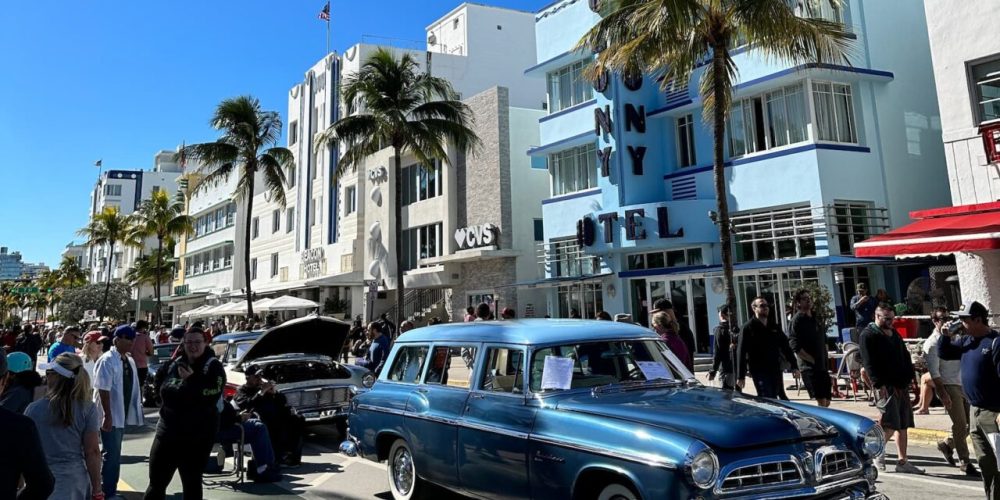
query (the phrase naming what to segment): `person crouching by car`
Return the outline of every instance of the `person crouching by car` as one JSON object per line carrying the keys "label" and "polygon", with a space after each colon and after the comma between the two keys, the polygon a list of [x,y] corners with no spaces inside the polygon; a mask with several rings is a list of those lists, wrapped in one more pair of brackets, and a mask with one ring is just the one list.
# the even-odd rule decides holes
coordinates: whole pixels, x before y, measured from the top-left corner
{"label": "person crouching by car", "polygon": [[250,365],[245,371],[246,383],[238,389],[232,401],[240,411],[256,414],[267,427],[276,453],[282,465],[293,467],[300,463],[303,443],[302,438],[304,431],[304,419],[293,412],[284,395],[276,391],[274,383],[263,379],[260,365]]}
{"label": "person crouching by car", "polygon": [[223,404],[223,408],[220,416],[220,428],[217,439],[224,442],[239,442],[241,431],[246,443],[250,445],[254,459],[247,468],[249,477],[255,482],[264,483],[279,482],[281,478],[280,468],[275,461],[275,454],[267,427],[264,423],[249,412],[237,412],[233,402],[229,401]]}
{"label": "person crouching by car", "polygon": [[143,498],[157,500],[165,498],[165,492],[176,471],[180,473],[184,499],[202,499],[202,475],[219,427],[219,406],[226,378],[222,364],[207,347],[202,329],[192,327],[183,338],[183,354],[162,365],[156,376],[160,386],[161,407],[159,420],[149,457],[149,485]]}

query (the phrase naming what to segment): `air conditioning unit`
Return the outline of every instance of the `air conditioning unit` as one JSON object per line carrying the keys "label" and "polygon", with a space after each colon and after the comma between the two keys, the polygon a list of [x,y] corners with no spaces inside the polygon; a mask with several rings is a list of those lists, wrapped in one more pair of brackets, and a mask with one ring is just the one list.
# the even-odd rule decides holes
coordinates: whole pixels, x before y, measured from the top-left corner
{"label": "air conditioning unit", "polygon": [[987,163],[991,164],[996,163],[1000,163],[1000,121],[991,123],[980,125],[979,131],[982,137]]}

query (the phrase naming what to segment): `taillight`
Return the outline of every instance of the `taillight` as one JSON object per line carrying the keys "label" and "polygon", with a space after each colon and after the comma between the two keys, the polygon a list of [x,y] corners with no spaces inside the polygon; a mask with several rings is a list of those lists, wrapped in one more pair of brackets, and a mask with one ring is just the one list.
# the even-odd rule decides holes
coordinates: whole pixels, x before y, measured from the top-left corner
{"label": "taillight", "polygon": [[238,386],[230,383],[227,383],[223,390],[223,394],[224,398],[231,398],[235,396],[238,390]]}

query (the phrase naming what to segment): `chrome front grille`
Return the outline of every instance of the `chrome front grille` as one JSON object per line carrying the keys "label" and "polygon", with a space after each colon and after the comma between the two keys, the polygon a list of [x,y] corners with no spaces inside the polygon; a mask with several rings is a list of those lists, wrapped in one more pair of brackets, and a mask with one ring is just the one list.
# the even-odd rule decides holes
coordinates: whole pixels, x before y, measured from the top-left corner
{"label": "chrome front grille", "polygon": [[722,492],[740,491],[752,488],[779,486],[800,483],[802,479],[800,470],[794,461],[790,460],[769,462],[738,467],[727,474],[723,480],[721,488]]}
{"label": "chrome front grille", "polygon": [[816,458],[817,469],[820,473],[820,479],[828,478],[857,470],[860,465],[852,452],[846,450],[832,449],[826,448],[818,451]]}
{"label": "chrome front grille", "polygon": [[287,392],[286,395],[289,405],[298,408],[306,408],[325,407],[333,405],[346,404],[349,400],[349,388],[326,388],[324,389],[311,389]]}

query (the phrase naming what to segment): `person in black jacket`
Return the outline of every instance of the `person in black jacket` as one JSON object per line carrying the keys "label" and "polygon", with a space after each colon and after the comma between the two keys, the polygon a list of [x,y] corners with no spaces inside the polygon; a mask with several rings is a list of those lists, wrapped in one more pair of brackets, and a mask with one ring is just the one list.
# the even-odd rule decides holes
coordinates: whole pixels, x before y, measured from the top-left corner
{"label": "person in black jacket", "polygon": [[204,331],[193,327],[185,333],[182,354],[162,366],[157,374],[160,383],[161,409],[155,437],[150,451],[149,468],[149,484],[144,499],[162,500],[176,470],[180,472],[184,499],[202,499],[202,475],[219,427],[219,416],[222,392],[225,385],[225,373],[221,363],[206,346]]}
{"label": "person in black jacket", "polygon": [[718,310],[719,323],[714,330],[714,348],[713,365],[709,375],[709,381],[715,380],[718,375],[722,388],[730,390],[739,390],[736,384],[735,359],[739,329],[730,323],[731,309],[726,303],[718,308]]}
{"label": "person in black jacket", "polygon": [[[880,303],[876,308],[875,321],[867,326],[860,335],[860,348],[863,366],[877,393],[876,405],[881,413],[881,423],[888,441],[896,432],[898,455],[895,471],[903,473],[923,474],[925,470],[918,468],[907,461],[907,429],[914,427],[914,417],[910,403],[908,390],[911,383],[916,383],[916,376],[910,355],[901,336],[891,327],[896,314],[890,304]],[[884,453],[877,460],[877,465],[880,470],[885,470]]]}
{"label": "person in black jacket", "polygon": [[794,374],[798,375],[797,365],[787,339],[780,326],[769,321],[770,306],[765,298],[756,296],[751,305],[755,316],[742,327],[738,342],[737,367],[737,385],[743,389],[746,375],[749,369],[758,396],[785,400],[789,399],[784,391],[782,363],[782,358],[790,364]]}
{"label": "person in black jacket", "polygon": [[[54,479],[47,464],[37,428],[31,419],[0,407],[0,429],[3,429],[3,436],[0,441],[3,450],[0,454],[0,499],[41,500],[48,498],[54,487]],[[7,381],[7,364],[6,357],[0,353],[0,392],[4,391]],[[23,476],[25,487],[18,493],[18,482]]]}
{"label": "person in black jacket", "polygon": [[797,356],[802,375],[802,382],[811,398],[816,399],[818,407],[826,407],[830,405],[832,397],[832,383],[830,377],[828,365],[828,353],[826,343],[826,332],[820,330],[812,311],[812,297],[807,289],[799,289],[794,293],[793,302],[796,312],[790,322],[789,345],[791,349]]}

